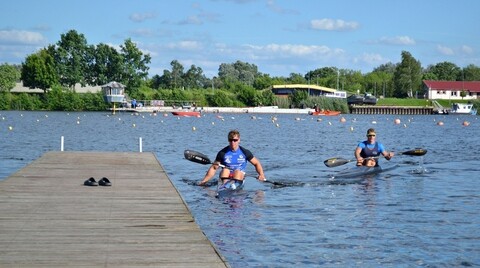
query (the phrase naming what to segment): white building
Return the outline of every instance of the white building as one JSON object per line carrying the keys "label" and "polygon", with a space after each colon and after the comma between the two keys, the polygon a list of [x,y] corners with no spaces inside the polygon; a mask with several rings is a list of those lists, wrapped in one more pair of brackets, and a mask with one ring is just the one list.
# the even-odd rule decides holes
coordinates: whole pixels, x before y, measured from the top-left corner
{"label": "white building", "polygon": [[[441,81],[423,80],[423,88],[427,97],[425,98],[433,100],[436,99],[459,100],[465,100],[478,99],[480,96],[480,81]],[[464,92],[464,97],[462,97],[462,92]]]}

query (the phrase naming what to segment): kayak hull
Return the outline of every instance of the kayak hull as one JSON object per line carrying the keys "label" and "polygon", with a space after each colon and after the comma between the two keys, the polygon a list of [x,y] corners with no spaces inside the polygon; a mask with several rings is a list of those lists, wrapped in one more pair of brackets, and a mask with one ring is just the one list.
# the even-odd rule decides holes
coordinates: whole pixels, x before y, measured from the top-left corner
{"label": "kayak hull", "polygon": [[172,114],[176,116],[191,117],[201,117],[201,113],[196,111],[173,111]]}
{"label": "kayak hull", "polygon": [[310,115],[319,116],[336,116],[341,114],[341,111],[333,111],[327,110],[325,111],[313,111],[309,112]]}
{"label": "kayak hull", "polygon": [[361,166],[357,166],[340,171],[332,177],[335,178],[361,178],[367,175],[373,175],[378,174],[392,170],[398,167],[397,163],[392,165],[371,167]]}
{"label": "kayak hull", "polygon": [[241,181],[235,180],[229,180],[223,184],[219,184],[218,183],[216,196],[219,197],[230,196],[243,189],[245,182],[245,180]]}

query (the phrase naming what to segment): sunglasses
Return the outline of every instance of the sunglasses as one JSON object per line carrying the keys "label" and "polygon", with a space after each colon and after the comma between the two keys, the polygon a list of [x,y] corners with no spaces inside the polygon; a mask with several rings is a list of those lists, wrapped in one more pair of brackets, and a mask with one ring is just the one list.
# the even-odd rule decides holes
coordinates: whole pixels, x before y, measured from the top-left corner
{"label": "sunglasses", "polygon": [[240,140],[238,139],[229,139],[229,142],[237,142]]}
{"label": "sunglasses", "polygon": [[369,137],[375,137],[377,135],[366,135]]}

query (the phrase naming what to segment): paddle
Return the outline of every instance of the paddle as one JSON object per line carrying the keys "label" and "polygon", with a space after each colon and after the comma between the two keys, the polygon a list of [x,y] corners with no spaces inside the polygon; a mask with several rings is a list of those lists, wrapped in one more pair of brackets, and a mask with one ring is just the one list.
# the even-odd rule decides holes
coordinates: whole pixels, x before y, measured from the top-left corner
{"label": "paddle", "polygon": [[[187,160],[205,165],[209,164],[213,164],[213,162],[204,154],[191,150],[185,150],[184,152],[184,156]],[[276,186],[288,186],[288,185],[283,183],[267,180],[266,180],[262,182],[264,182],[272,184]],[[225,166],[220,164],[219,166],[221,167],[225,167]]]}
{"label": "paddle", "polygon": [[[335,167],[343,165],[353,161],[356,161],[356,159],[352,159],[350,160],[342,158],[332,158],[325,160],[324,163],[327,167]],[[396,153],[398,155],[419,156],[422,156],[426,154],[427,150],[419,148],[415,149]],[[375,157],[373,158],[377,158],[379,157]]]}

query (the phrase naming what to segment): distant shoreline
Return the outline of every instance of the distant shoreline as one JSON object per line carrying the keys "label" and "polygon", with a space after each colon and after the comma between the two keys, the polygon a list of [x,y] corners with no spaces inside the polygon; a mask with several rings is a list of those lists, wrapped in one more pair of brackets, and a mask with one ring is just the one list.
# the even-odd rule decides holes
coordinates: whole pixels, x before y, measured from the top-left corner
{"label": "distant shoreline", "polygon": [[[143,112],[152,113],[168,113],[176,111],[199,111],[203,113],[250,113],[255,114],[259,113],[282,114],[307,114],[315,110],[308,108],[304,109],[296,108],[288,109],[278,108],[278,106],[271,106],[249,107],[240,107],[242,108],[234,107],[202,107],[195,110],[193,108],[187,109],[168,107],[148,107],[139,107],[135,109],[129,108],[116,108],[114,112],[132,112],[145,113]],[[109,110],[113,112],[113,107]]]}

